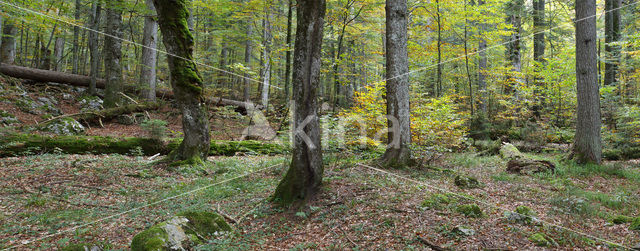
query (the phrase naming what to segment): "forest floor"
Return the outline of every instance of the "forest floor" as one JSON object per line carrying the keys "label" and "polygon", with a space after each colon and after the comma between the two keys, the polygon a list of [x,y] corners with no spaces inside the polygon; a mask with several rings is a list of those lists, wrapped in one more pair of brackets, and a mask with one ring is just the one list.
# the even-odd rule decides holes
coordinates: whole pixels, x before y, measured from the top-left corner
{"label": "forest floor", "polygon": [[[472,153],[450,153],[441,158],[429,168],[411,168],[389,171],[421,183],[414,183],[358,165],[369,162],[377,155],[370,153],[328,155],[323,190],[306,210],[280,209],[267,201],[286,168],[287,156],[251,156],[213,157],[204,169],[181,168],[172,170],[155,164],[144,157],[129,157],[118,155],[48,155],[0,159],[1,172],[0,181],[0,249],[22,244],[19,249],[50,249],[81,242],[108,243],[113,249],[126,249],[136,233],[179,212],[191,209],[201,209],[220,212],[236,220],[237,235],[214,240],[197,248],[201,250],[294,249],[325,249],[329,250],[358,249],[427,249],[418,236],[434,245],[455,250],[485,249],[504,250],[543,249],[529,239],[533,234],[540,233],[549,241],[546,248],[580,250],[615,249],[614,245],[592,240],[571,230],[558,229],[545,224],[529,224],[510,221],[504,210],[524,205],[534,210],[537,219],[627,246],[639,244],[640,232],[629,230],[629,223],[613,224],[611,218],[618,215],[635,216],[640,215],[640,169],[637,162],[608,163],[602,166],[577,166],[557,162],[557,172],[525,176],[505,173],[505,161],[497,157],[477,157]],[[479,188],[463,190],[455,186],[453,180],[456,173],[477,177],[482,184]],[[458,211],[458,206],[476,203],[484,213],[480,218],[467,217]],[[557,156],[539,155],[533,157],[555,160]],[[204,187],[203,189],[167,200],[162,200]],[[437,187],[447,191],[435,190],[429,187]]]}
{"label": "forest floor", "polygon": [[[263,156],[239,155],[231,157],[212,157],[206,166],[199,168],[167,168],[143,156],[43,154],[38,156],[19,156],[0,159],[0,249],[56,249],[75,243],[102,243],[113,249],[127,249],[135,234],[180,212],[193,209],[219,212],[228,216],[237,234],[199,246],[198,250],[305,249],[343,250],[348,249],[428,249],[430,245],[457,250],[483,249],[494,250],[553,249],[588,250],[599,249],[616,249],[615,245],[591,239],[597,237],[629,247],[640,244],[640,231],[630,230],[630,223],[613,224],[612,219],[618,216],[640,217],[640,161],[610,162],[603,165],[578,166],[560,161],[564,153],[530,155],[531,158],[551,160],[556,166],[556,172],[523,176],[506,173],[506,161],[498,157],[478,157],[475,152],[446,153],[430,163],[429,167],[388,170],[385,174],[364,165],[374,165],[381,152],[333,150],[324,155],[326,166],[322,192],[304,209],[281,209],[267,201],[287,167],[288,155]],[[14,115],[22,125],[33,125],[50,117],[47,111],[32,112],[29,105],[43,98],[56,101],[56,108],[66,115],[80,111],[82,92],[65,86],[23,85],[0,85],[0,110]],[[247,123],[241,115],[225,108],[215,108],[211,117],[212,138],[225,140],[238,139]],[[100,127],[89,128],[84,134],[104,136],[148,136],[139,124],[124,125],[111,120]],[[166,120],[172,137],[180,137],[180,115],[168,104],[150,113],[151,118]],[[528,206],[542,224],[515,219],[507,212],[519,206]],[[456,175],[473,176],[482,183],[478,188],[462,189],[454,185]],[[470,204],[477,204],[482,212],[481,217],[467,217],[458,209]],[[533,236],[547,239],[546,247],[536,246]],[[566,227],[558,230],[550,225]]]}

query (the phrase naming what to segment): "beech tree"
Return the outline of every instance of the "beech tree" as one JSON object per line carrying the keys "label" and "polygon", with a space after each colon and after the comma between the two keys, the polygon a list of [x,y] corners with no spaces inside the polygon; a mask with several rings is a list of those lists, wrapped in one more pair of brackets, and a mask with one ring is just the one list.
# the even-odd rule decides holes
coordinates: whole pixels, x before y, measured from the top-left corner
{"label": "beech tree", "polygon": [[4,19],[2,27],[2,37],[0,47],[0,62],[7,64],[14,64],[16,53],[16,36],[18,30],[16,26],[12,21],[8,19]]}
{"label": "beech tree", "polygon": [[148,9],[147,17],[145,17],[143,41],[142,56],[141,60],[142,66],[140,79],[140,83],[143,91],[143,96],[149,101],[155,101],[156,85],[156,73],[157,53],[156,49],[157,45],[157,38],[158,26],[155,15],[157,14],[152,0],[146,0],[146,4]]}
{"label": "beech tree", "polygon": [[382,158],[383,165],[388,166],[401,166],[409,164],[411,157],[411,153],[410,146],[411,142],[410,121],[410,99],[409,95],[407,37],[408,19],[407,0],[386,0],[386,71],[386,80],[387,122],[389,127],[387,148]]}
{"label": "beech tree", "polygon": [[119,93],[123,90],[123,81],[121,59],[122,61],[122,41],[117,38],[121,38],[123,34],[122,25],[122,9],[123,0],[115,0],[111,1],[107,1],[106,22],[106,32],[104,48],[105,80],[106,80],[104,104],[105,108],[109,108],[116,107],[121,97]]}
{"label": "beech tree", "polygon": [[600,163],[602,158],[600,98],[599,88],[597,81],[597,51],[596,12],[596,0],[576,0],[575,6],[576,16],[576,68],[577,90],[577,115],[575,141],[572,152],[570,157],[581,163]]}
{"label": "beech tree", "polygon": [[323,36],[323,29],[326,4],[325,0],[299,0],[297,7],[297,26],[295,38],[295,46],[293,58],[293,86],[292,90],[294,103],[293,134],[293,148],[291,164],[285,176],[280,182],[273,197],[274,201],[283,204],[288,204],[298,201],[302,201],[310,199],[318,192],[322,182],[323,169],[321,141],[319,119],[317,114],[318,104],[318,97],[317,93],[320,82],[321,52]]}
{"label": "beech tree", "polygon": [[613,43],[619,42],[621,30],[621,14],[620,8],[623,0],[605,0],[605,43],[606,41],[605,50],[606,52],[604,86],[612,85],[617,82],[618,68],[620,61],[620,46]]}
{"label": "beech tree", "polygon": [[207,108],[203,94],[203,81],[193,60],[194,38],[188,26],[188,21],[190,14],[188,6],[189,0],[153,0],[158,16],[158,21],[162,35],[164,44],[169,54],[176,56],[167,56],[170,71],[172,89],[182,115],[182,125],[184,133],[184,138],[179,147],[173,151],[167,156],[167,160],[172,161],[177,165],[182,164],[201,164],[207,159],[210,143],[209,123],[207,113]]}

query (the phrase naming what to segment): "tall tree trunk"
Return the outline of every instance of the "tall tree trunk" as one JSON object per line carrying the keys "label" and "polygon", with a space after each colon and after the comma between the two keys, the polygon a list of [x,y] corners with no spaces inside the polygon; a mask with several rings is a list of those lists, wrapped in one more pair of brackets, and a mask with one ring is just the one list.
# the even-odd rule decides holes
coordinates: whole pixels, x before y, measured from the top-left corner
{"label": "tall tree trunk", "polygon": [[512,93],[516,90],[511,84],[523,82],[519,75],[522,71],[521,66],[521,42],[520,42],[522,31],[522,16],[524,0],[512,0],[507,3],[507,23],[512,25],[512,33],[508,39],[506,55],[509,60],[512,75],[510,75],[508,80],[510,84],[506,87],[505,93]]}
{"label": "tall tree trunk", "polygon": [[140,83],[145,99],[149,101],[155,101],[156,85],[157,46],[158,24],[156,20],[156,11],[152,0],[146,0],[146,4],[148,9],[147,17],[145,19],[143,38],[142,59],[141,74]]}
{"label": "tall tree trunk", "polygon": [[99,39],[98,33],[96,32],[99,28],[100,21],[101,5],[100,0],[93,0],[92,5],[90,26],[91,32],[89,32],[88,44],[90,52],[90,63],[91,67],[90,74],[91,80],[89,88],[89,93],[92,95],[96,95],[97,91],[96,85],[99,72],[99,64],[100,60],[99,55],[99,49],[98,47],[99,43],[98,39]]}
{"label": "tall tree trunk", "polygon": [[298,18],[296,32],[293,74],[293,98],[295,102],[293,123],[293,148],[291,164],[285,176],[280,182],[273,197],[274,202],[285,204],[290,204],[297,201],[304,201],[312,198],[319,190],[322,182],[323,168],[323,163],[319,121],[317,113],[318,107],[318,100],[317,91],[320,84],[319,80],[321,65],[321,52],[323,36],[323,29],[326,6],[325,0],[298,0],[297,13]]}
{"label": "tall tree trunk", "polygon": [[[251,21],[247,21],[246,33],[245,50],[244,61],[244,65],[246,68],[250,68],[252,52],[252,33],[253,27]],[[251,98],[251,85],[250,76],[247,72],[243,77],[244,88],[244,92],[243,94],[245,102],[249,102]]]}
{"label": "tall tree trunk", "polygon": [[121,40],[117,39],[123,37],[122,22],[122,0],[115,0],[113,1],[107,1],[106,22],[106,32],[104,48],[104,53],[106,81],[105,95],[104,104],[105,108],[109,108],[116,107],[120,100],[120,93],[123,89],[123,81],[121,61],[122,59],[122,48]]}
{"label": "tall tree trunk", "polygon": [[544,58],[545,50],[545,33],[544,31],[546,27],[545,14],[545,0],[533,0],[533,11],[534,33],[535,31],[534,38],[534,60],[538,62],[543,62]]}
{"label": "tall tree trunk", "polygon": [[163,42],[168,52],[178,57],[168,56],[167,58],[170,70],[172,88],[178,105],[182,113],[182,123],[184,134],[184,138],[179,147],[166,158],[171,161],[179,161],[173,164],[202,164],[207,158],[210,142],[209,122],[207,115],[207,108],[203,94],[204,85],[193,59],[194,40],[187,24],[189,15],[188,0],[153,0],[158,14],[158,22],[163,36]]}
{"label": "tall tree trunk", "polygon": [[16,36],[18,30],[14,23],[7,19],[5,19],[4,22],[2,34],[2,41],[0,45],[0,62],[7,64],[14,64],[16,53]]}
{"label": "tall tree trunk", "polygon": [[470,104],[470,113],[473,117],[474,113],[474,102],[475,102],[473,94],[473,89],[472,80],[469,61],[468,44],[468,35],[469,37],[468,27],[467,6],[467,0],[464,0],[465,21],[464,26],[464,43],[465,63],[465,67],[467,78],[469,94]]}
{"label": "tall tree trunk", "polygon": [[[479,103],[478,107],[481,112],[485,114],[487,113],[487,108],[486,104],[487,100],[487,92],[486,73],[488,65],[487,54],[487,44],[486,40],[482,38],[485,27],[485,24],[481,23],[479,28],[480,32],[480,39],[478,47],[478,83],[477,81],[479,97]],[[485,0],[479,0],[478,5],[480,6],[485,4]]]}
{"label": "tall tree trunk", "polygon": [[[226,38],[222,38],[221,50],[220,53],[218,67],[221,69],[226,70],[227,68],[229,53],[228,42],[227,44]],[[226,84],[228,80],[227,78],[227,74],[225,72],[219,71],[217,75],[217,87],[219,88],[223,88]]]}
{"label": "tall tree trunk", "polygon": [[600,100],[599,87],[597,83],[597,54],[596,43],[597,39],[596,24],[596,0],[576,0],[576,37],[576,57],[577,91],[577,115],[575,141],[571,157],[580,163],[588,163],[586,162],[600,163],[602,158],[601,155],[602,150],[601,137],[601,123]]}
{"label": "tall tree trunk", "polygon": [[385,13],[386,11],[386,43],[387,47],[386,54],[386,92],[388,127],[389,127],[388,138],[388,146],[382,158],[383,165],[390,167],[404,166],[410,164],[411,160],[411,155],[410,146],[411,142],[410,119],[410,103],[408,74],[409,70],[408,65],[407,36],[408,24],[407,0],[386,0]]}
{"label": "tall tree trunk", "polygon": [[267,108],[268,106],[270,83],[271,61],[271,40],[272,40],[270,19],[269,8],[269,3],[265,3],[265,16],[263,22],[263,49],[262,70],[261,74],[262,84],[261,100],[263,107]]}
{"label": "tall tree trunk", "polygon": [[291,77],[291,56],[292,28],[293,12],[294,0],[289,0],[288,4],[287,21],[287,27],[286,44],[287,48],[285,58],[286,56],[285,69],[285,84],[284,88],[285,94],[285,99],[288,106],[289,101]]}
{"label": "tall tree trunk", "polygon": [[63,37],[57,37],[55,42],[54,51],[54,56],[55,60],[54,65],[54,70],[57,71],[63,71],[63,63],[64,51],[65,41]]}
{"label": "tall tree trunk", "polygon": [[[78,39],[80,31],[80,27],[78,26],[74,26],[73,31],[73,53],[72,66],[72,74],[78,74],[78,70],[79,52],[79,43]],[[75,3],[75,12],[74,17],[76,22],[80,22],[79,21],[81,17],[81,0],[76,0]]]}
{"label": "tall tree trunk", "polygon": [[437,62],[436,82],[435,89],[435,96],[437,97],[441,95],[442,95],[442,25],[441,20],[440,5],[439,0],[436,0],[436,20],[438,28],[437,33],[437,51],[438,55]]}
{"label": "tall tree trunk", "polygon": [[605,59],[605,70],[604,85],[607,86],[612,85],[618,82],[618,68],[620,61],[620,46],[612,44],[618,42],[621,36],[621,13],[620,15],[621,0],[605,0],[605,12],[606,10],[605,19]]}
{"label": "tall tree trunk", "polygon": [[341,88],[342,86],[340,82],[339,73],[339,65],[341,64],[341,60],[343,47],[343,41],[347,24],[345,19],[339,35],[333,66],[334,94],[333,111],[335,112],[336,108],[341,104],[341,96],[344,96],[341,92]]}

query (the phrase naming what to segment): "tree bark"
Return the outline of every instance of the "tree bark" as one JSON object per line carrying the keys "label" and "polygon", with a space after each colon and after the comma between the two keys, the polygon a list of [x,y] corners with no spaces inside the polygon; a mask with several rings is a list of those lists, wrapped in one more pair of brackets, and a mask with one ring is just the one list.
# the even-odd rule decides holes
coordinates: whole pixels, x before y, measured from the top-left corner
{"label": "tree bark", "polygon": [[105,108],[109,108],[116,107],[120,102],[120,96],[118,93],[122,91],[123,87],[123,81],[121,61],[122,59],[122,44],[121,40],[117,39],[123,37],[122,24],[122,0],[115,0],[113,1],[107,1],[106,24],[106,32],[104,48],[104,52],[106,83],[104,104]]}
{"label": "tree bark", "polygon": [[[478,96],[479,102],[478,107],[481,112],[485,114],[487,113],[487,108],[486,104],[487,100],[487,94],[486,73],[488,65],[487,52],[487,44],[486,40],[482,38],[485,27],[485,24],[481,23],[479,28],[480,32],[480,39],[478,47]],[[479,0],[477,5],[481,6],[485,4],[484,0]]]}
{"label": "tree bark", "polygon": [[538,62],[543,62],[544,58],[545,50],[545,37],[544,30],[546,25],[545,16],[545,0],[533,0],[533,11],[534,33],[535,31],[534,38],[534,60]]}
{"label": "tree bark", "polygon": [[386,14],[386,93],[388,126],[389,128],[387,149],[382,158],[383,165],[390,167],[396,167],[408,165],[411,161],[411,155],[410,146],[411,142],[410,119],[410,105],[408,71],[409,73],[408,62],[407,41],[408,19],[407,0],[386,0],[386,4],[385,8]]}
{"label": "tree bark", "polygon": [[601,163],[602,156],[601,133],[601,120],[599,87],[597,83],[597,53],[596,44],[597,40],[596,23],[596,0],[576,0],[576,37],[576,57],[577,91],[577,115],[575,141],[571,157],[580,163]]}
{"label": "tree bark", "polygon": [[295,102],[293,124],[293,148],[291,164],[285,176],[280,182],[273,197],[274,202],[285,204],[290,204],[297,201],[304,201],[312,198],[319,190],[322,182],[323,166],[319,119],[317,115],[318,103],[317,91],[320,84],[319,78],[321,65],[321,51],[323,36],[323,29],[326,6],[325,0],[298,0],[297,13],[298,20],[297,24],[294,57],[293,85],[293,98]]}
{"label": "tree bark", "polygon": [[[78,74],[78,62],[80,57],[79,56],[79,39],[80,27],[78,26],[74,26],[73,31],[73,44],[72,73],[74,74]],[[81,17],[81,0],[76,0],[75,3],[75,12],[74,17],[76,22],[80,22],[79,21]]]}
{"label": "tree bark", "polygon": [[269,93],[270,87],[271,60],[271,39],[272,41],[270,18],[268,3],[265,7],[265,16],[263,22],[263,49],[262,70],[261,75],[262,83],[261,100],[263,107],[268,108]]}
{"label": "tree bark", "polygon": [[55,42],[54,51],[54,56],[55,60],[54,69],[56,71],[63,71],[62,67],[63,63],[62,60],[64,56],[64,49],[65,41],[63,37],[58,37]]}
{"label": "tree bark", "polygon": [[285,69],[285,84],[284,88],[285,94],[285,100],[288,105],[290,93],[289,91],[291,80],[291,53],[292,31],[293,9],[294,4],[294,0],[289,0],[288,4],[287,21],[287,27],[286,44],[287,48],[285,58],[286,56]]}
{"label": "tree bark", "polygon": [[606,0],[605,3],[605,45],[605,70],[604,85],[607,86],[612,85],[618,82],[618,66],[620,62],[620,46],[612,44],[618,42],[621,36],[621,14],[620,10],[621,4],[621,0]]}
{"label": "tree bark", "polygon": [[91,14],[90,27],[93,31],[89,33],[88,43],[90,52],[90,75],[91,79],[89,87],[89,93],[92,95],[96,95],[97,91],[97,81],[99,73],[99,63],[100,61],[98,44],[99,46],[99,37],[97,32],[96,32],[99,28],[101,8],[101,1],[97,0],[93,0],[92,5]]}
{"label": "tree bark", "polygon": [[179,161],[173,164],[201,164],[205,162],[210,143],[209,121],[207,115],[207,108],[203,94],[204,85],[193,59],[194,40],[187,24],[189,17],[188,0],[153,0],[159,16],[159,25],[163,35],[163,42],[169,53],[179,57],[167,57],[171,75],[171,84],[179,107],[182,113],[182,119],[184,138],[180,146],[167,157],[169,161]]}
{"label": "tree bark", "polygon": [[17,34],[17,27],[10,20],[6,19],[4,21],[2,37],[2,41],[0,45],[0,62],[7,64],[14,64],[16,53],[16,40],[15,38]]}
{"label": "tree bark", "polygon": [[509,77],[509,85],[505,89],[505,93],[511,94],[516,90],[513,86],[513,84],[523,82],[519,75],[522,71],[521,62],[521,40],[520,42],[522,31],[522,15],[524,3],[524,0],[512,0],[507,3],[507,23],[511,24],[513,27],[511,31],[512,33],[508,39],[506,56],[509,60],[510,66],[512,73]]}
{"label": "tree bark", "polygon": [[[250,68],[252,52],[252,37],[253,29],[251,21],[247,21],[246,33],[245,50],[244,61],[244,65],[246,68]],[[246,72],[243,79],[244,86],[243,97],[245,102],[250,102],[251,96],[251,86],[250,75]]]}
{"label": "tree bark", "polygon": [[156,20],[156,11],[152,0],[146,0],[147,9],[148,9],[147,17],[145,17],[142,54],[142,63],[140,83],[144,98],[149,101],[155,101],[156,97],[156,76],[157,54],[156,50],[157,46],[158,24]]}

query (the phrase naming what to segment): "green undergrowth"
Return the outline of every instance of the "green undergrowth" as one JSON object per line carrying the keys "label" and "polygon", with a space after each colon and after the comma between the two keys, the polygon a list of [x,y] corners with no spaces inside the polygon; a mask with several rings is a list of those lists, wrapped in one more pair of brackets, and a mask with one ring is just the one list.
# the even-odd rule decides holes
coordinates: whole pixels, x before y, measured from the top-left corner
{"label": "green undergrowth", "polygon": [[[267,204],[265,200],[275,187],[288,160],[287,156],[252,156],[214,157],[202,167],[204,173],[188,167],[180,167],[172,171],[155,167],[152,163],[140,157],[130,157],[118,154],[106,155],[84,155],[44,154],[44,155],[0,159],[3,173],[12,173],[6,181],[21,186],[0,188],[0,192],[5,198],[0,203],[0,208],[12,207],[18,211],[13,217],[0,217],[3,227],[0,231],[0,249],[7,248],[22,241],[35,238],[44,233],[51,233],[106,217],[121,212],[132,210],[116,219],[109,219],[91,226],[64,233],[58,238],[50,238],[20,247],[26,250],[74,248],[103,239],[105,231],[132,237],[137,233],[180,212],[195,211],[214,212],[218,210],[237,218],[252,211],[255,207]],[[128,249],[128,238],[108,239],[114,250]],[[43,177],[51,177],[44,182],[29,182]],[[114,222],[127,222],[122,224]]]}

